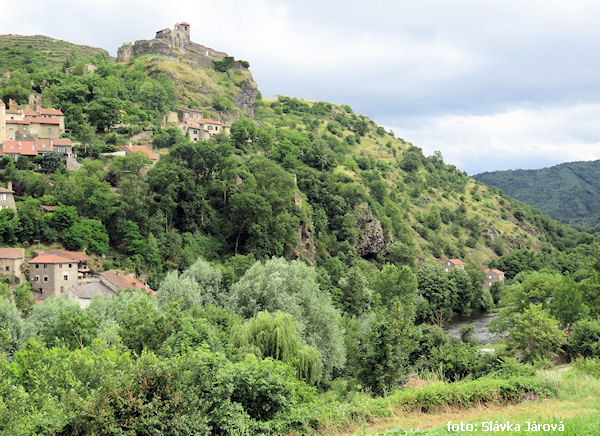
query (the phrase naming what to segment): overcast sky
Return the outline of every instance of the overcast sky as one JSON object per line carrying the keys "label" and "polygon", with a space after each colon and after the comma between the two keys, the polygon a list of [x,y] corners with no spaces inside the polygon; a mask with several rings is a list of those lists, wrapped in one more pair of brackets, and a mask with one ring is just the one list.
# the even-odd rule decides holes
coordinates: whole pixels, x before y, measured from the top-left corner
{"label": "overcast sky", "polygon": [[600,159],[600,56],[598,52],[600,40],[600,2],[577,0],[500,0],[408,1],[302,0],[188,1],[166,0],[29,0],[23,3],[0,0],[0,33],[41,34],[77,43],[103,47],[113,55],[123,42],[153,38],[155,31],[185,20],[191,24],[192,40],[249,61],[255,79],[264,97],[282,95],[347,104],[420,147],[428,154],[439,149],[447,161],[472,174],[488,170],[541,167],[567,161]]}

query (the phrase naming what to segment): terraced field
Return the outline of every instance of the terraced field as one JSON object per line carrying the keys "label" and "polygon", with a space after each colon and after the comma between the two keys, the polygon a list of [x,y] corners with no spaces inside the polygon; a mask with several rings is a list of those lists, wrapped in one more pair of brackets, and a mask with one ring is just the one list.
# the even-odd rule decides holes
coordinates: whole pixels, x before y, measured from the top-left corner
{"label": "terraced field", "polygon": [[17,68],[26,68],[29,66],[43,66],[54,67],[61,66],[64,62],[71,54],[75,49],[78,59],[86,59],[100,52],[108,53],[105,49],[75,44],[41,35],[30,36],[16,35],[0,35],[0,71],[11,70]]}

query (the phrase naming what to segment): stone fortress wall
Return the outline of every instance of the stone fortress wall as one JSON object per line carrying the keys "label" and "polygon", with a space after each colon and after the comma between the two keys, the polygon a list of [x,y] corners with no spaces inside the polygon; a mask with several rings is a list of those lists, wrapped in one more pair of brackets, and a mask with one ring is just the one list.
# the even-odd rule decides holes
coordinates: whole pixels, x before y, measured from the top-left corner
{"label": "stone fortress wall", "polygon": [[[221,52],[191,41],[190,36],[190,25],[185,22],[180,23],[176,23],[173,29],[168,28],[157,31],[154,39],[148,40],[138,40],[132,45],[123,45],[118,50],[117,60],[121,63],[127,63],[132,56],[139,56],[147,54],[155,54],[178,58],[182,57],[191,61],[202,67],[211,68],[214,66],[212,58],[222,59],[228,56],[226,52]],[[235,61],[232,68],[243,70],[249,69],[241,64],[240,61]]]}

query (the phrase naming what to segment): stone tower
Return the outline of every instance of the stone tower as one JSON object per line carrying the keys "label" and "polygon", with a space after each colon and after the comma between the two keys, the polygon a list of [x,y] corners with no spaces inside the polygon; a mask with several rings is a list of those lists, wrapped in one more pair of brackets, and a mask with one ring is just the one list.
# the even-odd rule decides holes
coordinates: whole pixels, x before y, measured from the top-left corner
{"label": "stone tower", "polygon": [[185,37],[186,40],[189,44],[190,40],[190,24],[186,22],[179,22],[181,23],[176,23],[174,26],[174,30],[178,30],[182,32]]}

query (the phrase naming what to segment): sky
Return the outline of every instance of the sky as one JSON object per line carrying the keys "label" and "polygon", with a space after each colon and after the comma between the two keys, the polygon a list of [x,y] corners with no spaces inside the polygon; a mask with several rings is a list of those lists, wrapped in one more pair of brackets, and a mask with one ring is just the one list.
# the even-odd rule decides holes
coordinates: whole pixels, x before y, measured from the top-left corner
{"label": "sky", "polygon": [[569,161],[600,159],[600,57],[597,52],[600,44],[600,2],[583,0],[468,0],[438,1],[376,0],[361,2],[354,0],[220,0],[168,1],[146,0],[29,0],[23,3],[0,0],[0,33],[40,34],[77,43],[105,48],[114,56],[121,43],[153,38],[156,31],[180,21],[190,22],[192,40],[250,62],[250,68],[264,98],[280,95],[346,104],[423,149],[426,156],[440,150],[446,161],[471,174],[494,170],[543,167]]}

